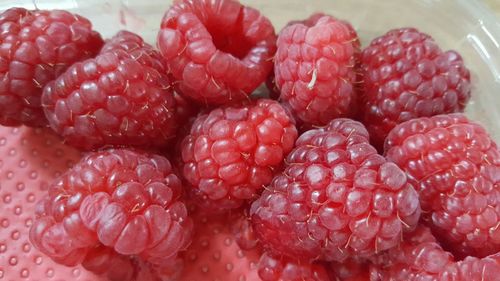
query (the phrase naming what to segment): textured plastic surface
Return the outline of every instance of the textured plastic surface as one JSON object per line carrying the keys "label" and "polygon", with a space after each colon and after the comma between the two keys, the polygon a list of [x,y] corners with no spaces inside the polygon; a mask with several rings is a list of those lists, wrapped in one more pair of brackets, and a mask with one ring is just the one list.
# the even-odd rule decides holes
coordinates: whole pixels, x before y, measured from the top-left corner
{"label": "textured plastic surface", "polygon": [[[460,52],[472,73],[474,86],[472,100],[467,109],[467,115],[485,125],[496,140],[500,141],[500,47],[500,24],[489,11],[476,1],[466,0],[449,1],[445,0],[386,0],[382,1],[362,0],[283,0],[279,1],[261,0],[242,0],[242,2],[259,9],[272,20],[278,30],[290,20],[305,18],[315,11],[321,11],[351,21],[359,33],[364,46],[375,37],[384,33],[391,28],[406,26],[414,26],[432,35],[444,49],[454,49]],[[0,128],[0,281],[39,280],[51,280],[100,281],[102,280],[80,268],[68,268],[56,265],[31,246],[28,241],[28,230],[31,223],[35,202],[41,197],[49,182],[78,159],[79,153],[62,144],[59,139],[46,130],[35,130],[23,128]],[[67,9],[85,16],[92,20],[97,30],[107,37],[122,29],[128,29],[144,36],[150,43],[154,43],[161,17],[172,1],[162,0],[0,0],[0,10],[15,6],[21,6],[32,9],[36,6],[41,9]],[[234,242],[227,225],[222,222],[207,223],[206,232],[197,235],[187,256],[183,281],[210,281],[215,280],[258,281],[254,267],[257,258],[255,254],[241,252]]]}
{"label": "textured plastic surface", "polygon": [[51,181],[78,160],[79,152],[62,144],[58,137],[53,134],[49,130],[21,128],[12,128],[0,127],[0,280],[14,281],[21,280],[62,280],[89,281],[100,280],[80,267],[68,268],[56,264],[35,249],[29,242],[29,229],[33,221],[33,215],[36,202],[46,193],[48,185]]}

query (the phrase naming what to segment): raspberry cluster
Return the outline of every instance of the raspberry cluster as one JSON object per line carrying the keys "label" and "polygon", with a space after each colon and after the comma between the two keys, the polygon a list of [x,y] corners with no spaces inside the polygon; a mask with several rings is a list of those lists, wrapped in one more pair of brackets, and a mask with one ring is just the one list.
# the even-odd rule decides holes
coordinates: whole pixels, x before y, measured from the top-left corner
{"label": "raspberry cluster", "polygon": [[305,125],[321,126],[327,124],[330,120],[340,117],[353,117],[356,111],[357,103],[355,85],[357,76],[356,69],[360,45],[358,37],[352,26],[348,23],[323,14],[315,14],[305,21],[292,22],[280,32],[277,43],[278,47],[275,60],[275,82],[281,94],[280,99],[291,108],[298,119]]}
{"label": "raspberry cluster", "polygon": [[189,133],[181,143],[181,170],[195,200],[209,211],[215,211],[232,209],[240,207],[245,201],[256,197],[261,189],[270,183],[276,171],[282,163],[285,155],[291,151],[298,134],[293,120],[286,111],[277,101],[262,99],[249,105],[235,106],[216,109],[206,114],[199,115],[194,122]]}
{"label": "raspberry cluster", "polygon": [[411,120],[398,125],[389,135],[386,141],[387,160],[392,161],[405,170],[410,181],[419,193],[424,222],[429,226],[445,247],[459,257],[471,256],[482,257],[500,252],[500,150],[482,126],[471,121],[461,114],[450,114]]}
{"label": "raspberry cluster", "polygon": [[148,147],[163,147],[175,136],[177,127],[179,121],[175,97],[160,54],[138,36],[126,31],[121,31],[108,41],[96,57],[74,64],[54,81],[45,87],[42,100],[46,115],[52,128],[70,144],[83,149],[93,149],[111,145],[122,145]]}
{"label": "raspberry cluster", "polygon": [[[457,51],[443,51],[431,36],[411,27],[390,30],[362,49],[358,35],[351,23],[319,12],[306,19],[291,21],[276,35],[272,22],[259,11],[233,0],[175,0],[158,25],[157,49],[132,32],[121,31],[104,41],[88,19],[69,12],[13,8],[0,13],[0,125],[50,127],[67,144],[86,151],[80,160],[50,185],[46,197],[39,203],[29,235],[32,245],[56,262],[68,266],[81,265],[87,270],[114,281],[233,280],[294,281],[425,281],[499,280],[500,269],[500,150],[486,129],[461,114],[472,95],[471,75]],[[208,267],[226,270],[223,277]]]}
{"label": "raspberry cluster", "polygon": [[41,10],[31,11],[21,8],[12,8],[0,13],[0,124],[6,126],[14,126],[25,125],[37,127],[45,126],[47,122],[42,109],[41,100],[42,91],[45,85],[56,78],[74,63],[94,56],[100,49],[103,43],[101,36],[93,30],[91,22],[84,17],[65,11],[57,10],[49,11]]}
{"label": "raspberry cluster", "polygon": [[[182,191],[181,180],[173,173],[171,163],[165,157],[124,149],[90,153],[49,187],[47,198],[39,203],[35,221],[30,232],[30,239],[34,246],[57,262],[69,266],[82,263],[87,268],[97,273],[105,273],[110,276],[123,276],[123,279],[116,277],[111,279],[118,280],[140,280],[136,277],[145,267],[137,265],[143,263],[153,269],[158,266],[162,271],[165,264],[169,265],[171,260],[175,260],[179,251],[184,250],[190,243],[192,224],[185,205],[180,199]],[[124,270],[116,264],[123,264]]]}
{"label": "raspberry cluster", "polygon": [[465,67],[461,56],[455,51],[442,51],[437,44],[430,36],[412,28],[394,29],[382,36],[373,40],[369,46],[364,49],[361,58],[361,70],[363,74],[363,88],[361,92],[362,108],[361,118],[369,131],[373,143],[379,148],[383,147],[384,140],[392,129],[398,124],[415,118],[462,111],[467,103],[471,95],[470,76],[469,70]]}
{"label": "raspberry cluster", "polygon": [[220,0],[216,1],[198,0],[187,0],[179,2],[168,10],[162,20],[157,43],[160,50],[167,62],[168,68],[180,92],[201,104],[219,105],[235,101],[245,100],[259,85],[265,81],[273,67],[272,59],[276,50],[276,37],[274,28],[270,21],[256,10],[245,6],[234,0]]}
{"label": "raspberry cluster", "polygon": [[286,167],[282,174],[275,177],[272,183],[252,205],[250,212],[254,227],[261,241],[275,253],[288,255],[292,258],[300,258],[306,261],[317,260],[342,261],[348,257],[369,256],[398,245],[403,231],[410,231],[416,226],[420,215],[420,207],[417,193],[407,179],[406,174],[393,163],[386,161],[368,142],[369,134],[361,123],[347,119],[336,119],[324,127],[308,131],[299,137],[295,147],[286,159]]}

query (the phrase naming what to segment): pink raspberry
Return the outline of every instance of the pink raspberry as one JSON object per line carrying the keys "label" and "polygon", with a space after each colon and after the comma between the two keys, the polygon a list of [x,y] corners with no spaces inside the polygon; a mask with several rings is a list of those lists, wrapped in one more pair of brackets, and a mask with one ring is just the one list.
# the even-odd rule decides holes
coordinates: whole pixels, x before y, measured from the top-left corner
{"label": "pink raspberry", "polygon": [[268,253],[263,253],[259,262],[258,269],[259,277],[264,281],[330,281],[329,277],[323,265],[310,263],[301,264],[285,257],[278,258],[274,257]]}
{"label": "pink raspberry", "polygon": [[285,156],[292,149],[298,134],[293,120],[282,106],[276,101],[262,99],[247,105],[234,106],[216,109],[207,114],[198,116],[191,128],[190,132],[181,143],[181,170],[194,198],[197,203],[206,207],[206,211],[221,211],[240,207],[245,201],[256,197],[263,187],[270,183],[275,172],[281,165]]}
{"label": "pink raspberry", "polygon": [[394,164],[386,161],[368,142],[368,133],[361,123],[348,119],[334,119],[328,126],[306,132],[299,137],[295,147],[286,159],[286,167],[283,173],[275,177],[272,183],[252,205],[250,212],[255,231],[263,244],[274,253],[302,259],[306,261],[314,260],[341,261],[349,257],[370,256],[398,245],[403,231],[414,229],[421,214],[417,193],[407,181],[405,173]]}
{"label": "pink raspberry", "polygon": [[418,191],[423,212],[423,219],[447,250],[460,258],[467,256],[483,257],[500,251],[500,150],[483,127],[469,120],[461,113],[414,119],[397,125],[390,133],[386,141],[386,151],[387,159],[395,163],[408,174],[408,178]]}
{"label": "pink raspberry", "polygon": [[443,250],[440,245],[436,242],[429,229],[421,226],[396,249],[392,249],[378,258],[378,264],[371,269],[371,275],[376,278],[371,280],[390,281],[440,281],[444,280],[461,281],[465,281],[476,280],[480,281],[493,280],[498,280],[500,273],[500,254],[498,254],[480,259],[473,257],[468,257],[460,261],[456,261],[452,254]]}
{"label": "pink raspberry", "polygon": [[384,140],[391,129],[400,123],[415,118],[462,111],[470,98],[470,74],[459,54],[454,51],[443,52],[431,37],[413,28],[403,28],[389,31],[388,33],[376,39],[363,51],[361,62],[364,81],[361,99],[363,108],[361,117],[370,134],[371,140],[377,148],[382,148]]}
{"label": "pink raspberry", "polygon": [[84,149],[93,149],[109,145],[120,146],[163,147],[174,137],[179,120],[175,98],[160,54],[138,36],[127,31],[121,31],[107,42],[97,57],[75,64],[44,89],[43,102],[46,115],[52,128],[63,137],[68,144]]}
{"label": "pink raspberry", "polygon": [[94,56],[102,46],[103,42],[99,34],[93,30],[89,20],[81,16],[64,11],[58,10],[47,11],[43,10],[30,11],[22,8],[12,8],[0,13],[0,124],[6,126],[14,126],[25,125],[37,127],[46,126],[47,122],[41,106],[41,100],[42,90],[45,85],[56,78],[74,63]]}
{"label": "pink raspberry", "polygon": [[[190,244],[192,221],[187,215],[187,210],[180,198],[182,187],[179,179],[173,172],[169,162],[165,157],[123,149],[90,153],[49,187],[48,197],[40,202],[37,217],[31,228],[30,239],[34,246],[55,261],[69,266],[83,263],[88,268],[96,272],[122,276],[133,276],[137,270],[124,265],[124,270],[114,272],[105,262],[112,264],[115,259],[97,260],[95,256],[110,255],[116,258],[117,263],[143,262],[151,266],[165,266]],[[96,263],[104,265],[99,267]]]}
{"label": "pink raspberry", "polygon": [[272,60],[276,47],[276,36],[271,22],[256,10],[242,5],[238,1],[228,0],[211,1],[207,0],[185,0],[176,2],[164,16],[158,36],[157,44],[168,65],[168,69],[181,92],[196,101],[203,104],[220,104],[247,99],[250,94],[264,81],[272,69],[273,64]]}
{"label": "pink raspberry", "polygon": [[280,32],[277,44],[278,48],[275,59],[275,82],[281,92],[280,99],[290,106],[298,120],[306,125],[320,126],[325,125],[334,118],[354,116],[357,101],[355,91],[356,73],[355,68],[360,46],[356,32],[349,23],[321,14],[316,14],[304,21],[291,23]]}

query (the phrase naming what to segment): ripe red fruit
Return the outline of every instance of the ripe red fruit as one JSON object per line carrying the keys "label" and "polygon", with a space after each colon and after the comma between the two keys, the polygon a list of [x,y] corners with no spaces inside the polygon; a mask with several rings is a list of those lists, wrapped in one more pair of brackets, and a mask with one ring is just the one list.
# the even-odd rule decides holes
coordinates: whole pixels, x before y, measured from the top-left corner
{"label": "ripe red fruit", "polygon": [[228,0],[183,0],[174,4],[164,16],[158,36],[157,44],[180,91],[187,96],[202,104],[225,104],[232,101],[245,100],[261,84],[265,81],[273,66],[272,60],[276,47],[276,36],[271,22],[256,10],[242,5],[238,1]]}
{"label": "ripe red fruit", "polygon": [[324,266],[319,264],[309,263],[304,263],[302,264],[285,257],[277,258],[268,253],[264,253],[261,257],[259,262],[258,269],[259,276],[262,281],[330,281],[329,277]]}
{"label": "ripe red fruit", "polygon": [[432,236],[429,229],[421,226],[410,236],[405,238],[398,249],[393,249],[378,258],[376,265],[371,268],[371,274],[376,280],[385,281],[418,281],[422,280],[431,281],[440,281],[444,280],[461,281],[478,280],[476,281],[498,280],[500,273],[500,253],[480,259],[473,257],[468,257],[461,261],[457,261],[450,253],[442,249]]}
{"label": "ripe red fruit", "polygon": [[342,261],[349,257],[370,256],[398,245],[403,231],[413,229],[419,220],[420,210],[417,194],[411,185],[407,182],[405,173],[394,164],[386,161],[368,142],[368,133],[361,123],[348,119],[334,119],[328,126],[306,132],[299,137],[295,147],[286,159],[286,167],[283,173],[274,178],[273,182],[251,206],[250,215],[256,232],[262,243],[273,252],[308,261],[313,260]]}
{"label": "ripe red fruit", "polygon": [[419,194],[424,220],[447,250],[461,258],[468,255],[481,257],[500,252],[500,153],[497,146],[482,126],[470,121],[463,114],[450,114],[411,120],[398,125],[390,133],[386,141],[386,151],[387,159],[395,163],[408,174],[408,179],[415,187]]}
{"label": "ripe red fruit", "polygon": [[355,67],[360,45],[356,32],[349,23],[321,14],[316,14],[304,21],[291,23],[280,32],[277,44],[278,48],[275,59],[275,82],[281,93],[280,97],[281,101],[289,105],[297,119],[306,125],[315,125],[320,126],[325,125],[333,118],[354,116],[356,106],[356,95],[355,90],[356,74]]}
{"label": "ripe red fruit", "polygon": [[293,120],[282,106],[277,101],[262,99],[247,105],[234,106],[216,109],[207,114],[203,114],[197,117],[188,135],[183,139],[180,149],[181,155],[180,168],[193,197],[198,204],[205,206],[205,211],[221,211],[240,207],[246,200],[255,198],[265,185],[270,183],[275,172],[281,165],[286,154],[292,149],[298,134]]}
{"label": "ripe red fruit", "polygon": [[361,62],[364,83],[361,97],[363,108],[361,117],[370,134],[371,140],[377,148],[382,148],[384,139],[393,127],[402,122],[415,118],[462,111],[470,98],[470,74],[459,54],[454,51],[443,52],[431,37],[413,28],[403,28],[389,31],[388,33],[374,40],[362,53]]}
{"label": "ripe red fruit", "polygon": [[107,42],[97,57],[75,64],[53,82],[46,86],[43,95],[43,103],[46,115],[52,128],[70,144],[79,148],[92,149],[110,145],[121,146],[163,147],[174,136],[179,122],[176,103],[160,54],[138,36],[126,31],[121,31]]}
{"label": "ripe red fruit", "polygon": [[[180,199],[182,188],[180,180],[172,172],[172,167],[165,157],[123,149],[90,153],[49,187],[48,197],[39,203],[37,218],[31,227],[30,240],[39,250],[57,262],[69,266],[83,263],[87,269],[100,273],[113,274],[107,266],[107,262],[111,263],[115,260],[107,257],[105,262],[99,256],[115,256],[119,263],[134,263],[143,262],[152,267],[165,267],[176,258],[177,254],[188,246],[191,238],[192,222],[187,213],[186,207]],[[124,266],[124,270],[115,274],[134,275],[137,269]]]}
{"label": "ripe red fruit", "polygon": [[41,97],[43,87],[62,73],[73,63],[92,57],[98,52],[103,43],[102,39],[96,31],[92,30],[92,26],[89,20],[81,16],[60,10],[47,11],[41,10],[31,11],[21,8],[14,8],[1,12],[0,19],[0,124],[6,126],[14,126],[25,125],[37,127],[46,126],[47,122],[41,106]]}

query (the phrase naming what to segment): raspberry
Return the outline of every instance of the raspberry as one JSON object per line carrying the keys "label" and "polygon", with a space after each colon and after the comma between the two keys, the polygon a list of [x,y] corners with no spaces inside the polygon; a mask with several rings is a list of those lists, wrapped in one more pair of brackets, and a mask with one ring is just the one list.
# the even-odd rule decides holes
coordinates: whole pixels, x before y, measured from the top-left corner
{"label": "raspberry", "polygon": [[46,115],[53,129],[62,136],[71,145],[85,149],[93,149],[109,145],[147,146],[162,147],[166,145],[168,140],[174,137],[178,121],[176,105],[176,100],[171,89],[160,54],[138,36],[126,31],[121,31],[107,42],[97,57],[75,64],[45,88],[42,99]]}
{"label": "raspberry", "polygon": [[263,253],[259,262],[258,269],[259,277],[264,281],[328,281],[330,280],[326,271],[322,265],[309,263],[301,264],[293,261],[284,257],[280,258],[274,257],[267,253]]}
{"label": "raspberry", "polygon": [[388,281],[418,281],[422,280],[431,281],[454,280],[452,281],[487,280],[497,280],[500,273],[500,254],[479,259],[474,257],[468,257],[461,261],[455,261],[453,256],[448,252],[444,251],[439,244],[435,242],[428,228],[420,227],[404,242],[402,242],[399,248],[391,250],[378,259],[378,265],[372,268],[372,276],[377,278],[373,280]]}
{"label": "raspberry", "polygon": [[281,92],[280,99],[291,107],[298,120],[307,125],[326,125],[332,118],[351,116],[355,113],[356,101],[355,85],[356,79],[355,67],[360,45],[356,32],[349,23],[321,14],[316,14],[302,22],[293,22],[281,31],[278,38],[278,48],[275,59],[275,81]]}
{"label": "raspberry", "polygon": [[328,126],[306,132],[299,137],[295,147],[286,159],[287,166],[282,174],[274,178],[272,183],[252,205],[250,212],[254,228],[262,243],[273,252],[307,260],[342,261],[348,257],[369,256],[398,245],[403,230],[412,229],[418,222],[420,211],[417,193],[407,181],[406,176],[394,163],[387,162],[368,142],[368,133],[361,123],[348,119],[334,119]]}
{"label": "raspberry", "polygon": [[404,28],[390,31],[386,34],[374,40],[362,53],[361,66],[364,79],[362,97],[364,107],[361,118],[369,131],[372,142],[378,148],[382,148],[384,140],[390,130],[400,123],[415,118],[462,111],[470,97],[470,75],[459,54],[454,51],[443,52],[431,37],[413,28]]}
{"label": "raspberry", "polygon": [[211,1],[207,0],[183,0],[173,5],[163,18],[157,42],[159,48],[167,63],[169,72],[174,76],[175,82],[182,93],[200,103],[207,104],[221,104],[246,99],[249,94],[265,81],[273,66],[272,60],[276,47],[276,36],[271,22],[256,10],[242,5],[236,1],[230,0]]}
{"label": "raspberry", "polygon": [[240,207],[246,200],[254,198],[263,187],[271,182],[274,172],[282,163],[284,156],[292,149],[298,134],[293,121],[283,107],[276,101],[261,99],[249,105],[244,105],[221,108],[216,109],[207,114],[200,115],[194,122],[189,134],[182,141],[180,150],[182,154],[181,169],[196,202],[206,206],[206,211],[221,211]]}
{"label": "raspberry", "polygon": [[92,30],[92,26],[89,20],[78,15],[59,10],[47,11],[41,10],[31,11],[21,8],[12,8],[0,13],[0,125],[13,126],[25,125],[37,127],[46,126],[47,122],[41,106],[41,96],[43,87],[58,76],[74,63],[94,56],[102,46],[103,42],[99,34]]}
{"label": "raspberry", "polygon": [[408,174],[409,181],[414,185],[420,197],[424,220],[447,250],[452,251],[457,257],[472,256],[481,257],[500,252],[500,153],[495,143],[483,127],[468,120],[464,115],[456,113],[415,119],[397,125],[389,134],[386,141],[386,151],[387,159],[395,163]]}
{"label": "raspberry", "polygon": [[[39,250],[57,262],[70,266],[82,263],[88,268],[98,273],[106,273],[110,275],[133,276],[137,270],[132,265],[124,266],[128,271],[109,271],[117,268],[100,263],[116,261],[121,264],[143,262],[152,267],[163,266],[176,257],[177,253],[187,247],[190,241],[192,222],[188,216],[184,203],[179,200],[182,188],[180,180],[172,172],[172,167],[165,157],[123,149],[90,153],[49,187],[48,197],[40,203],[37,218],[30,230],[30,240]],[[114,258],[102,258],[110,255]]]}

